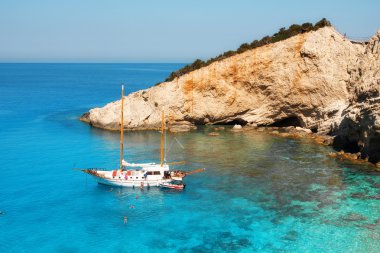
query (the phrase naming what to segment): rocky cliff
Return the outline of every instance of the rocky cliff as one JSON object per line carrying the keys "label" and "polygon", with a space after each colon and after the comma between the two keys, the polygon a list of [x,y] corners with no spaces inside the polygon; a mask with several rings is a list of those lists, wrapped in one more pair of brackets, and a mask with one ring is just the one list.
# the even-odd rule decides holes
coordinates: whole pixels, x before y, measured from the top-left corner
{"label": "rocky cliff", "polygon": [[[169,128],[189,129],[196,124],[219,124],[238,123],[249,126],[299,126],[310,129],[314,132],[337,135],[335,146],[353,147],[365,156],[369,154],[372,161],[380,161],[379,148],[380,112],[379,108],[380,64],[379,34],[373,37],[369,43],[354,43],[345,38],[332,27],[325,27],[316,31],[300,34],[283,41],[267,45],[235,55],[184,75],[170,82],[166,82],[154,87],[128,95],[125,100],[125,120],[124,124],[126,129],[151,129],[160,127],[162,109],[166,114]],[[120,101],[115,101],[101,108],[94,108],[80,118],[96,127],[112,130],[119,129]]]}

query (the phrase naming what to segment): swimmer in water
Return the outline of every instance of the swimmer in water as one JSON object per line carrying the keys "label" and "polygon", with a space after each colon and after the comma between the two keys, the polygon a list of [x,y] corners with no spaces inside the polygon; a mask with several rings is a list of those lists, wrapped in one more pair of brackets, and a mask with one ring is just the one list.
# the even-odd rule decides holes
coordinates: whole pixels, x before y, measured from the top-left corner
{"label": "swimmer in water", "polygon": [[125,217],[124,215],[124,224],[127,224],[127,220],[128,220],[126,215]]}

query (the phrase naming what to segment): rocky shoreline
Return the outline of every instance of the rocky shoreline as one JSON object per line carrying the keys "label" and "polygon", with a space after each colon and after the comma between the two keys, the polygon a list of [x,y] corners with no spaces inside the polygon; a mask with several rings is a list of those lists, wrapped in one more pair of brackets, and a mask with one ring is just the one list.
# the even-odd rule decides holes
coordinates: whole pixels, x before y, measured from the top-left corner
{"label": "rocky shoreline", "polygon": [[[326,146],[334,146],[334,137],[329,135],[322,135],[306,131],[310,129],[290,128],[286,128],[278,129],[268,128],[264,130],[270,133],[270,134],[286,138],[302,139],[303,138],[312,140],[315,144]],[[342,161],[346,160],[355,163],[364,164],[374,166],[374,169],[380,172],[380,162],[375,163],[369,162],[368,156],[363,159],[361,152],[354,153],[346,152],[342,149],[338,151],[329,153],[329,157]]]}
{"label": "rocky shoreline", "polygon": [[[326,146],[333,146],[334,142],[334,137],[329,135],[323,135],[314,133],[309,129],[298,127],[241,127],[240,125],[236,125],[229,130],[233,132],[248,131],[253,131],[264,132],[271,135],[280,137],[284,138],[299,139],[306,139],[310,140],[319,145]],[[376,163],[372,163],[368,161],[368,158],[364,159],[361,158],[361,152],[353,153],[345,152],[341,150],[334,152],[330,152],[328,156],[335,159],[342,161],[349,161],[353,163],[364,164],[371,166],[373,166],[374,170],[379,171],[380,173],[380,162]],[[220,136],[220,131],[225,130],[225,127],[215,127],[212,132],[208,133],[208,136]]]}

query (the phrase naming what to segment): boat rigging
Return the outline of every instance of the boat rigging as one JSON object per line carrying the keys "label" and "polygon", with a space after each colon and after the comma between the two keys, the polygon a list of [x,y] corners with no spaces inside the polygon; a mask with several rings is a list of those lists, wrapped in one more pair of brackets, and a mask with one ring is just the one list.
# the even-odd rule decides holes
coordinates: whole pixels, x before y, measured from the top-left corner
{"label": "boat rigging", "polygon": [[162,111],[161,122],[160,164],[152,163],[129,163],[125,161],[123,156],[124,154],[124,86],[122,86],[121,94],[120,117],[120,164],[118,169],[111,170],[97,169],[82,169],[80,170],[92,176],[101,184],[125,187],[143,187],[145,186],[150,187],[159,186],[165,188],[178,189],[182,189],[186,186],[182,183],[182,179],[188,174],[191,174],[202,171],[200,170],[187,173],[183,171],[170,171],[169,165],[165,160],[165,116],[164,111]]}

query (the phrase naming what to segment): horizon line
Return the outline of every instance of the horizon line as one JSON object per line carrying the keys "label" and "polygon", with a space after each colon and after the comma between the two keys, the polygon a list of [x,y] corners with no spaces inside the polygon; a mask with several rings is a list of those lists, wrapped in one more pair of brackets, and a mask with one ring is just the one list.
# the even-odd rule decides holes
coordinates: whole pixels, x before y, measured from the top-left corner
{"label": "horizon line", "polygon": [[187,64],[192,62],[187,62],[148,62],[150,61],[144,62],[138,62],[140,61],[132,62],[107,62],[109,61],[105,62],[81,62],[6,62],[0,61],[0,64]]}

